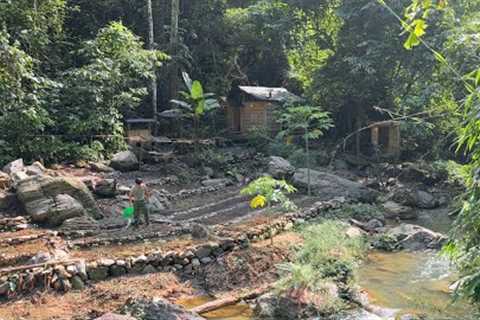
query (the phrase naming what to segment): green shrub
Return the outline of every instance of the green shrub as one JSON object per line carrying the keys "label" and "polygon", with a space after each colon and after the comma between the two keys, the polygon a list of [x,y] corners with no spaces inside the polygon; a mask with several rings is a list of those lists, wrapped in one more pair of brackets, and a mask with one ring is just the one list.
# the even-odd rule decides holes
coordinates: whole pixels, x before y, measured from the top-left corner
{"label": "green shrub", "polygon": [[265,153],[267,153],[267,149],[269,145],[272,141],[271,135],[267,129],[263,128],[259,128],[253,127],[255,128],[250,129],[247,134],[247,146],[253,148],[258,152]]}
{"label": "green shrub", "polygon": [[390,252],[398,249],[398,242],[396,238],[391,235],[387,234],[381,234],[377,236],[376,236],[373,241],[372,243],[374,248],[381,250]]}
{"label": "green shrub", "polygon": [[353,238],[346,236],[346,230],[348,226],[338,221],[326,221],[319,224],[308,226],[300,231],[304,239],[304,245],[299,249],[294,261],[280,266],[282,273],[282,277],[278,284],[279,288],[285,289],[304,288],[311,290],[317,290],[317,286],[328,280],[334,279],[346,283],[351,280],[358,261],[365,253],[367,248],[366,241],[361,237]]}
{"label": "green shrub", "polygon": [[446,161],[442,160],[436,161],[431,163],[432,172],[438,176],[444,177],[448,182],[455,185],[464,186],[468,186],[472,181],[471,177],[472,167],[471,165],[463,165],[451,160]]}

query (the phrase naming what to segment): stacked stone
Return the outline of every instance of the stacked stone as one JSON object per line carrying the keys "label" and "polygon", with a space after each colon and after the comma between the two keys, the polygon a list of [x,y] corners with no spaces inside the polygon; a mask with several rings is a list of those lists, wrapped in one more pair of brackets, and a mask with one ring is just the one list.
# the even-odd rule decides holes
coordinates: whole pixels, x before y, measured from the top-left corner
{"label": "stacked stone", "polygon": [[200,195],[212,192],[223,190],[228,185],[225,183],[222,183],[214,185],[200,187],[195,189],[188,189],[180,190],[178,193],[172,194],[170,199],[168,200],[180,200],[188,198],[195,195]]}
{"label": "stacked stone", "polygon": [[83,289],[88,281],[100,281],[129,274],[145,274],[159,272],[179,272],[192,275],[198,272],[201,267],[215,261],[221,256],[238,248],[246,248],[251,241],[260,241],[269,237],[272,233],[277,234],[283,231],[290,230],[294,225],[319,216],[329,210],[338,207],[339,203],[333,202],[319,202],[312,207],[301,212],[292,213],[274,220],[271,224],[259,226],[249,232],[240,234],[234,238],[223,238],[218,241],[211,241],[188,248],[182,251],[154,252],[144,255],[119,259],[101,259],[96,261],[54,265],[50,267],[42,267],[22,272],[12,273],[0,278],[0,296],[8,296],[29,292],[39,287],[53,288],[59,291],[68,291],[72,289]]}
{"label": "stacked stone", "polygon": [[28,222],[26,218],[24,217],[16,217],[14,218],[0,218],[0,232],[13,232],[21,230],[28,228]]}

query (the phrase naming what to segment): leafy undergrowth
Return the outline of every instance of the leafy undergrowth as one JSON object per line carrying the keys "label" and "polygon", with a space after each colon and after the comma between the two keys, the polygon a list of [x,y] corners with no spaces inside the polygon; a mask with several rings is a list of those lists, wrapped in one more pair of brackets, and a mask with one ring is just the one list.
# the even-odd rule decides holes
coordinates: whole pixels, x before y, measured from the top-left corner
{"label": "leafy undergrowth", "polygon": [[353,281],[354,272],[358,265],[358,261],[363,257],[367,249],[365,240],[361,237],[349,237],[346,233],[347,225],[336,221],[326,221],[319,224],[307,226],[300,232],[304,239],[303,245],[299,248],[294,260],[280,265],[281,277],[276,286],[278,295],[286,295],[306,305],[314,305],[316,314],[334,314],[344,307],[344,302],[339,295],[338,288],[345,291]]}

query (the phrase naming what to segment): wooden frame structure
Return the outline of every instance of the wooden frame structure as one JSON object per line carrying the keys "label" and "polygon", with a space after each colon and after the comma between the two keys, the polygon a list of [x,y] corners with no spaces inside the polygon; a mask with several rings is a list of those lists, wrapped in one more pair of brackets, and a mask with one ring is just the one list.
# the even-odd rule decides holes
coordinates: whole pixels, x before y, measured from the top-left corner
{"label": "wooden frame structure", "polygon": [[235,133],[243,135],[247,134],[254,129],[266,129],[267,131],[274,132],[278,130],[278,127],[274,117],[275,108],[289,102],[295,102],[302,101],[302,99],[284,88],[272,87],[246,86],[240,86],[233,89],[229,96],[226,105],[226,124],[229,131]]}
{"label": "wooden frame structure", "polygon": [[393,157],[397,158],[400,154],[401,150],[401,141],[400,126],[400,122],[396,121],[384,121],[382,122],[374,123],[369,126],[370,128],[371,141],[372,145],[380,149],[382,156]]}

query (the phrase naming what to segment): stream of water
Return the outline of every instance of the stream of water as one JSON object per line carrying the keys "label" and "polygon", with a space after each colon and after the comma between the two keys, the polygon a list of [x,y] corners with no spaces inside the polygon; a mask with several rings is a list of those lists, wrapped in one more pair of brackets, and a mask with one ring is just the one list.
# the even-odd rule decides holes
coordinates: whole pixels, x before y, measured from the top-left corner
{"label": "stream of water", "polygon": [[469,304],[460,301],[453,302],[449,289],[452,282],[456,280],[456,275],[448,260],[433,252],[400,252],[394,253],[372,252],[363,266],[359,269],[358,284],[368,292],[371,303],[387,308],[400,309],[402,313],[408,313],[424,315],[429,319],[460,319],[464,320],[471,319],[479,319],[472,315],[473,309]]}
{"label": "stream of water", "polygon": [[[399,252],[391,253],[372,251],[360,268],[358,274],[358,284],[368,292],[371,303],[384,308],[398,309],[400,314],[412,314],[423,315],[429,320],[476,320],[480,319],[472,306],[465,302],[460,301],[454,302],[449,287],[456,279],[457,275],[447,258],[441,256],[436,252]],[[447,233],[451,225],[451,221],[445,208],[440,210],[420,212],[419,219],[415,223],[438,232]],[[204,315],[207,319],[224,320],[247,320],[252,319],[252,311],[247,304],[239,304],[220,309],[214,312]],[[200,305],[209,301],[209,297],[202,296],[180,303],[188,308]],[[362,319],[371,319],[369,315],[358,314],[349,319],[355,320]]]}
{"label": "stream of water", "polygon": [[[202,315],[204,318],[211,320],[248,320],[252,319],[253,311],[248,304],[244,303],[240,303],[238,304],[224,307],[219,309]],[[213,300],[211,297],[204,295],[190,299],[178,301],[177,303],[188,309],[190,309],[204,304]]]}
{"label": "stream of water", "polygon": [[[393,253],[377,252],[371,252],[365,262],[360,268],[358,275],[358,284],[368,292],[372,303],[384,307],[398,309],[403,313],[409,313],[425,315],[427,319],[441,320],[446,319],[470,320],[479,319],[478,313],[475,317],[473,307],[467,303],[461,301],[453,302],[449,286],[458,279],[454,268],[446,257],[440,256],[438,252],[401,252]],[[425,210],[420,212],[418,220],[413,223],[423,226],[437,232],[447,234],[451,227],[452,220],[448,215],[448,208],[435,210]]]}

